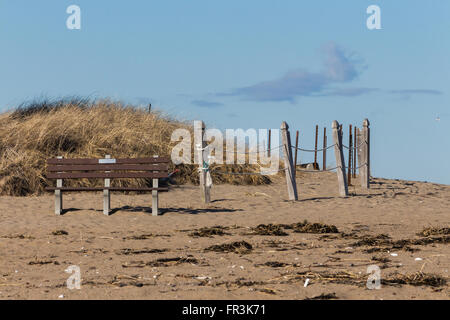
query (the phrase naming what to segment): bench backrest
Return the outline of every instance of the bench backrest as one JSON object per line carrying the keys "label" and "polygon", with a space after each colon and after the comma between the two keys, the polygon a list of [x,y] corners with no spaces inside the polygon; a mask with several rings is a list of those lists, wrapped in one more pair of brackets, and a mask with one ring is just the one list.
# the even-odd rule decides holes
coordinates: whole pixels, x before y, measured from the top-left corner
{"label": "bench backrest", "polygon": [[47,159],[47,178],[52,179],[72,179],[95,178],[151,178],[155,179],[160,178],[166,178],[169,176],[168,171],[168,167],[170,159],[165,157],[157,157],[153,158],[117,159]]}

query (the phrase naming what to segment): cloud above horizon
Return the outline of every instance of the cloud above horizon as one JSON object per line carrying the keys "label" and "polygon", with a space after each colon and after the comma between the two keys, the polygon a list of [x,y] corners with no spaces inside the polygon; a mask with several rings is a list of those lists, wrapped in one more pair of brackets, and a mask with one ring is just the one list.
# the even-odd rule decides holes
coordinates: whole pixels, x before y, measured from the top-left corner
{"label": "cloud above horizon", "polygon": [[[329,95],[325,91],[330,85],[350,82],[356,79],[365,68],[361,59],[356,58],[354,54],[350,54],[333,42],[331,42],[322,48],[322,52],[325,56],[323,64],[323,70],[319,72],[311,72],[304,69],[300,69],[289,71],[279,79],[261,82],[250,86],[237,88],[228,93],[218,94],[221,96],[238,96],[246,100],[263,102],[270,101],[285,101],[293,103],[298,98],[304,96]],[[354,92],[346,91],[341,91],[341,95],[350,96],[366,93],[374,90],[365,88],[353,89]],[[339,91],[334,90],[330,95],[339,95]]]}
{"label": "cloud above horizon", "polygon": [[196,106],[208,108],[214,108],[224,106],[224,104],[222,103],[210,101],[204,100],[194,100],[190,103]]}

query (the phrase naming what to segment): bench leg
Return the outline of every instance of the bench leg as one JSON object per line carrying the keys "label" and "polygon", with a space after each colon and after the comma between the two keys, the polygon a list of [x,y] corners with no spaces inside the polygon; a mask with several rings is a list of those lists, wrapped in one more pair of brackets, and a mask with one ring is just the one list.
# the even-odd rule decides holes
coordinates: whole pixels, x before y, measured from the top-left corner
{"label": "bench leg", "polygon": [[108,190],[104,190],[103,193],[103,211],[104,215],[109,216],[110,212],[110,191]]}
{"label": "bench leg", "polygon": [[[153,190],[152,193],[152,215],[154,216],[158,216],[159,212],[158,203],[158,190]],[[153,188],[158,188],[159,184],[159,180],[157,179],[153,179]]]}
{"label": "bench leg", "polygon": [[60,190],[55,190],[55,213],[56,215],[60,215],[62,214],[63,206],[63,202],[62,191]]}
{"label": "bench leg", "polygon": [[[104,190],[103,191],[103,211],[104,215],[109,216],[110,212],[110,191],[106,189]],[[109,179],[104,179],[104,184],[105,188],[109,188],[111,185],[111,180]],[[106,154],[105,159],[111,159],[111,156]],[[108,173],[108,171],[105,172]]]}

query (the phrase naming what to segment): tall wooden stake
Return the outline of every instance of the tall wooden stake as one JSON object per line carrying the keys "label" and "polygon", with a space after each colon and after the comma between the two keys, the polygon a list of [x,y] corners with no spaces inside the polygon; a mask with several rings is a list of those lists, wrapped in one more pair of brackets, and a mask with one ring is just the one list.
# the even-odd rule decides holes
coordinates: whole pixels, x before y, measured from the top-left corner
{"label": "tall wooden stake", "polygon": [[296,168],[297,164],[298,149],[299,139],[299,132],[297,129],[296,134],[296,138],[295,153],[294,168]]}
{"label": "tall wooden stake", "polygon": [[356,174],[357,160],[357,152],[356,148],[357,144],[357,129],[355,125],[354,130],[354,144],[355,150],[353,152],[353,178],[356,178]]}
{"label": "tall wooden stake", "polygon": [[315,152],[314,165],[314,169],[319,169],[317,161],[318,147],[318,131],[319,127],[320,126],[316,125],[315,138]]}
{"label": "tall wooden stake", "polygon": [[352,155],[353,148],[352,141],[353,143],[352,130],[352,126],[350,123],[349,128],[349,147],[348,166],[347,173],[348,179],[348,183],[349,187],[351,185],[352,173],[352,160],[353,156]]}
{"label": "tall wooden stake", "polygon": [[326,151],[327,146],[327,142],[326,127],[324,127],[324,131],[323,144],[323,171],[326,171],[326,165],[327,149]]}
{"label": "tall wooden stake", "polygon": [[362,170],[361,179],[362,187],[368,189],[370,188],[370,130],[369,126],[370,124],[368,119],[363,120],[362,138],[364,142],[363,145],[364,161],[365,165],[361,168]]}
{"label": "tall wooden stake", "polygon": [[337,175],[339,188],[339,192],[340,196],[344,197],[348,197],[348,188],[347,181],[345,173],[345,165],[343,149],[342,142],[342,132],[340,129],[339,123],[337,121],[333,121],[332,127],[333,131],[333,139],[335,146],[335,154],[337,170]]}
{"label": "tall wooden stake", "polygon": [[269,129],[268,138],[268,157],[271,157],[271,129]]}
{"label": "tall wooden stake", "polygon": [[196,133],[201,140],[199,146],[197,146],[199,149],[197,153],[197,159],[199,166],[200,187],[205,203],[210,203],[210,186],[207,186],[206,179],[207,181],[207,172],[205,169],[205,159],[207,159],[206,154],[206,149],[207,143],[205,140],[205,125],[203,121],[199,121],[199,126],[195,129],[200,131]]}
{"label": "tall wooden stake", "polygon": [[282,139],[286,173],[286,177],[289,200],[298,200],[298,196],[296,182],[296,178],[295,174],[296,174],[295,168],[293,162],[291,143],[289,128],[288,124],[284,121],[281,126]]}

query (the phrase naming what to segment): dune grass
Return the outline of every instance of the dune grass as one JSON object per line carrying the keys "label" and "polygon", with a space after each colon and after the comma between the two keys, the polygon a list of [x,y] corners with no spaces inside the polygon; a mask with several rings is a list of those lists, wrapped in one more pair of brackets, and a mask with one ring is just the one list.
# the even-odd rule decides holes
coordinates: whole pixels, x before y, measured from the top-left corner
{"label": "dune grass", "polygon": [[[191,123],[174,120],[158,112],[149,112],[137,107],[107,100],[92,101],[79,98],[68,99],[32,101],[21,105],[13,111],[0,114],[0,195],[20,196],[39,195],[43,193],[46,186],[54,185],[54,181],[47,180],[45,176],[46,159],[61,156],[65,158],[102,158],[108,154],[116,158],[151,157],[155,155],[170,156],[172,148],[177,142],[169,141],[173,131],[178,128],[185,128],[192,131]],[[213,175],[213,183],[250,184],[265,184],[271,182],[268,177],[248,175],[226,175],[218,173]],[[174,179],[180,184],[189,183],[198,184],[198,176],[197,165],[178,165],[179,172]],[[151,182],[144,179],[114,179],[113,186],[149,186]],[[224,168],[229,172],[260,172],[258,167],[247,165],[234,165]],[[85,180],[70,180],[65,186],[86,187],[100,185],[101,181]]]}

